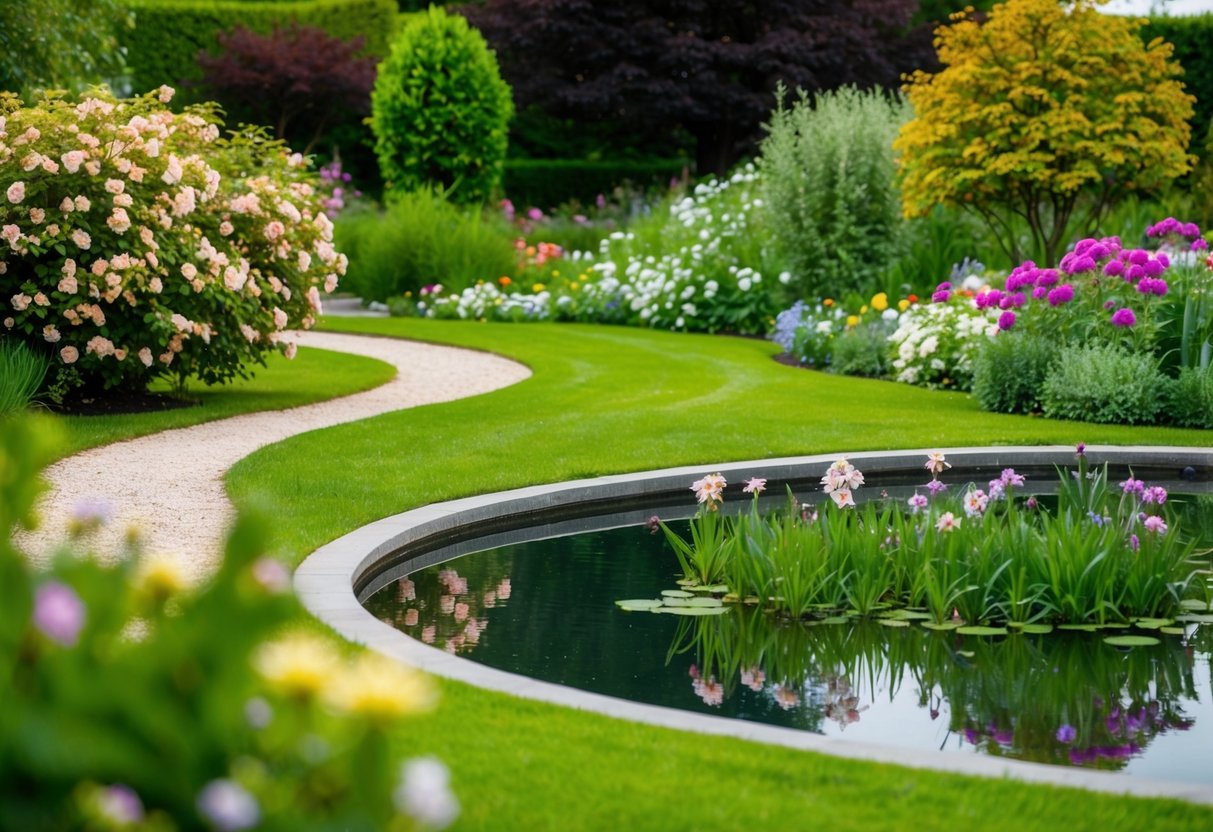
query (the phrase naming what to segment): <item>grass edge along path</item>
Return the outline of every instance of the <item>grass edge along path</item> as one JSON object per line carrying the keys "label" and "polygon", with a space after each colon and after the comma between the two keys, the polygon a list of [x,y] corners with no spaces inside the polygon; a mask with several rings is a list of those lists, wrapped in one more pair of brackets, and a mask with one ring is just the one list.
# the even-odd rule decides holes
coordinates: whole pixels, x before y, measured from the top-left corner
{"label": "grass edge along path", "polygon": [[[206,386],[197,381],[188,391],[186,397],[198,403],[189,406],[154,412],[90,416],[68,415],[59,417],[65,439],[59,454],[60,458],[92,448],[165,430],[185,427],[247,413],[288,409],[342,397],[378,387],[395,377],[396,371],[392,365],[374,358],[312,347],[300,347],[295,358],[291,361],[278,354],[267,355],[267,366],[253,368],[254,375],[248,379],[237,379],[225,385]],[[167,382],[152,385],[152,392],[167,392]]]}
{"label": "grass edge along path", "polygon": [[[495,351],[531,366],[533,378],[491,394],[382,416],[294,438],[255,453],[234,468],[227,481],[237,506],[256,502],[274,515],[280,549],[296,562],[320,544],[369,521],[422,504],[535,483],[666,466],[832,451],[984,444],[1076,443],[1209,445],[1213,434],[1188,430],[1087,425],[981,413],[967,396],[802,371],[772,362],[773,346],[765,342],[592,326],[475,324],[391,319],[346,319],[328,326]],[[458,829],[720,829],[763,824],[775,829],[1193,829],[1213,826],[1213,809],[1173,801],[1137,799],[880,765],[638,725],[441,681],[444,698],[435,714],[409,723],[398,738],[401,754],[436,754],[450,766],[464,810]]]}

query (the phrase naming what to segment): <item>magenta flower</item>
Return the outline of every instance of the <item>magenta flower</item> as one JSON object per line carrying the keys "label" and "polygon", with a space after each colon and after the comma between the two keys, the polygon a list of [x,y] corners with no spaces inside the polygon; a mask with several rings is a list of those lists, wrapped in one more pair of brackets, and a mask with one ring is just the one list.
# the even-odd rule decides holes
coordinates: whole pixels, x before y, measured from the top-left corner
{"label": "magenta flower", "polygon": [[1070,302],[1074,297],[1074,290],[1072,285],[1068,284],[1061,284],[1048,292],[1048,301],[1050,305],[1055,307]]}
{"label": "magenta flower", "polygon": [[1130,477],[1119,484],[1124,494],[1131,494],[1142,495],[1146,486],[1143,481]]}
{"label": "magenta flower", "polygon": [[929,481],[925,486],[930,493],[932,497],[934,497],[947,490],[948,485],[938,480],[933,480]]}
{"label": "magenta flower", "polygon": [[85,622],[85,607],[78,595],[69,585],[56,581],[48,581],[40,586],[35,593],[33,620],[34,625],[43,635],[62,646],[71,647],[76,644]]}
{"label": "magenta flower", "polygon": [[998,325],[999,329],[1005,331],[1011,329],[1014,325],[1016,321],[1016,314],[1012,311],[1008,310],[1001,313],[998,319]]}
{"label": "magenta flower", "polygon": [[1151,515],[1146,518],[1143,523],[1144,528],[1149,532],[1162,535],[1167,533],[1168,527],[1165,521],[1161,516],[1155,515]]}
{"label": "magenta flower", "polygon": [[1085,456],[1086,444],[1081,442],[1076,445],[1076,456],[1080,457]]}
{"label": "magenta flower", "polygon": [[1133,249],[1128,252],[1127,257],[1128,261],[1133,265],[1142,266],[1150,260],[1150,253],[1142,249]]}
{"label": "magenta flower", "polygon": [[1124,265],[1122,261],[1118,260],[1112,260],[1105,264],[1103,271],[1104,275],[1109,276],[1119,276],[1123,274],[1124,270]]}
{"label": "magenta flower", "polygon": [[1135,534],[1131,534],[1129,541],[1130,549],[1133,551],[1138,551],[1140,547],[1140,542],[1138,536]]}
{"label": "magenta flower", "polygon": [[932,302],[939,304],[946,303],[952,294],[947,290],[940,289],[932,294]]}
{"label": "magenta flower", "polygon": [[1032,298],[1035,300],[1040,300],[1046,298],[1050,291],[1045,287],[1041,286],[1037,286],[1032,291]]}
{"label": "magenta flower", "polygon": [[928,504],[927,496],[916,493],[908,499],[907,502],[913,513],[917,514],[920,511],[926,508]]}
{"label": "magenta flower", "polygon": [[1143,503],[1152,503],[1160,505],[1166,502],[1168,494],[1165,488],[1160,486],[1153,486],[1145,489],[1142,494]]}
{"label": "magenta flower", "polygon": [[1115,311],[1111,317],[1111,322],[1113,326],[1128,328],[1134,326],[1137,322],[1136,316],[1129,307],[1124,307]]}

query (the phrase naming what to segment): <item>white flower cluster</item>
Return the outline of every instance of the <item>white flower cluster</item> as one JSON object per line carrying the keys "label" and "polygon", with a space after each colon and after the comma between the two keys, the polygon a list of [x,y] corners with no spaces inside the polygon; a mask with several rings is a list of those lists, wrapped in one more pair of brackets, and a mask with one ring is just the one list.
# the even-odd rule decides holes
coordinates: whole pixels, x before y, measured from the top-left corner
{"label": "white flower cluster", "polygon": [[978,310],[970,298],[957,297],[946,303],[937,303],[915,307],[903,314],[898,327],[888,339],[897,353],[893,363],[896,381],[930,387],[948,387],[968,390],[971,380],[973,357],[983,338],[993,337],[998,331],[997,323],[989,311]]}

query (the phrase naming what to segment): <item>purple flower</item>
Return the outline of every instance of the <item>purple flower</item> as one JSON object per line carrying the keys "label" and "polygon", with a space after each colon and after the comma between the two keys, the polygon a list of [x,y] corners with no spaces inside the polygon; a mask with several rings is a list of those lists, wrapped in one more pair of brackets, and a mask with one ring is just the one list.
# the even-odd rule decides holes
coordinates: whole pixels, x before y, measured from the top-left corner
{"label": "purple flower", "polygon": [[1143,266],[1150,258],[1150,253],[1142,249],[1133,249],[1128,252],[1127,258],[1130,263],[1139,266]]}
{"label": "purple flower", "polygon": [[128,786],[121,784],[113,784],[102,790],[99,795],[99,809],[102,815],[115,825],[120,826],[132,825],[139,823],[144,819],[144,807],[137,793]]}
{"label": "purple flower", "polygon": [[1032,289],[1032,298],[1035,300],[1040,300],[1046,298],[1049,292],[1049,290],[1045,287],[1039,286]]}
{"label": "purple flower", "polygon": [[1142,495],[1144,491],[1145,485],[1143,481],[1130,477],[1119,484],[1124,494],[1131,494]]}
{"label": "purple flower", "polygon": [[932,302],[939,304],[946,303],[952,294],[947,290],[938,290],[932,294]]}
{"label": "purple flower", "polygon": [[1074,297],[1074,290],[1072,285],[1068,284],[1061,284],[1048,292],[1048,301],[1050,305],[1055,307],[1070,302]]}
{"label": "purple flower", "polygon": [[944,281],[937,285],[936,290],[938,291],[949,290],[953,288],[952,283],[948,281]]}
{"label": "purple flower", "polygon": [[1128,282],[1135,283],[1144,277],[1148,276],[1143,266],[1134,264],[1129,266],[1124,275],[1124,279]]}
{"label": "purple flower", "polygon": [[1035,286],[1040,287],[1047,287],[1055,285],[1058,281],[1058,275],[1056,269],[1043,269],[1038,272],[1035,281]]}
{"label": "purple flower", "polygon": [[1112,260],[1105,264],[1103,271],[1104,275],[1109,276],[1120,276],[1124,271],[1124,264],[1119,260]]}
{"label": "purple flower", "polygon": [[941,493],[947,490],[948,486],[944,483],[938,480],[933,479],[933,480],[927,483],[925,487],[926,487],[932,497],[936,496]]}
{"label": "purple flower", "polygon": [[1038,507],[1038,502],[1035,496],[1030,496],[1025,503],[1026,508],[1030,510],[1036,510]]}
{"label": "purple flower", "polygon": [[1016,314],[1012,311],[1008,310],[1001,313],[998,319],[998,325],[999,329],[1004,331],[1012,328],[1016,321]]}
{"label": "purple flower", "polygon": [[1129,541],[1130,549],[1133,551],[1138,551],[1140,547],[1140,540],[1136,534],[1131,534]]}
{"label": "purple flower", "polygon": [[1085,452],[1086,448],[1085,443],[1079,442],[1076,447],[1076,456],[1080,457],[1085,456]]}
{"label": "purple flower", "polygon": [[1165,535],[1168,529],[1166,522],[1162,517],[1156,515],[1152,515],[1145,518],[1143,524],[1146,531],[1156,534]]}
{"label": "purple flower", "polygon": [[1127,307],[1124,307],[1115,311],[1111,317],[1111,322],[1113,326],[1126,328],[1134,326],[1137,322],[1137,318],[1131,309]]}
{"label": "purple flower", "polygon": [[40,586],[35,593],[33,620],[34,626],[49,639],[65,647],[71,647],[76,644],[85,622],[85,607],[78,595],[69,585],[55,581],[48,581]]}
{"label": "purple flower", "polygon": [[1198,238],[1191,243],[1190,250],[1193,251],[1200,251],[1208,249],[1208,243],[1202,238]]}
{"label": "purple flower", "polygon": [[1143,502],[1148,503],[1154,503],[1160,505],[1166,502],[1168,494],[1165,488],[1161,486],[1154,486],[1145,489],[1142,493]]}
{"label": "purple flower", "polygon": [[1056,733],[1056,737],[1059,742],[1066,744],[1072,743],[1077,738],[1077,732],[1075,728],[1068,724],[1063,724],[1058,729]]}
{"label": "purple flower", "polygon": [[1163,273],[1167,267],[1165,263],[1160,259],[1155,258],[1148,261],[1144,266],[1147,275],[1151,277],[1157,277]]}
{"label": "purple flower", "polygon": [[234,832],[254,827],[260,820],[260,808],[255,798],[241,785],[231,779],[216,779],[207,784],[197,798],[197,806],[200,813],[211,822],[214,827],[224,832]]}
{"label": "purple flower", "polygon": [[916,493],[908,499],[907,502],[914,514],[916,514],[927,507],[928,503],[927,496]]}

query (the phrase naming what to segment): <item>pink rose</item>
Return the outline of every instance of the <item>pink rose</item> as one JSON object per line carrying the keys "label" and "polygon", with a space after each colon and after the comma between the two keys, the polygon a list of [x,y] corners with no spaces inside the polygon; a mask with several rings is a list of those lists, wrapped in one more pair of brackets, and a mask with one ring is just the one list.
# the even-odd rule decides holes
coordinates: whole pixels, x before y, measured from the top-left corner
{"label": "pink rose", "polygon": [[11,184],[7,190],[7,197],[10,203],[15,204],[19,204],[25,198],[25,184],[21,181],[16,181]]}
{"label": "pink rose", "polygon": [[68,345],[60,350],[60,356],[62,361],[66,364],[73,364],[79,359],[79,353],[76,347]]}

